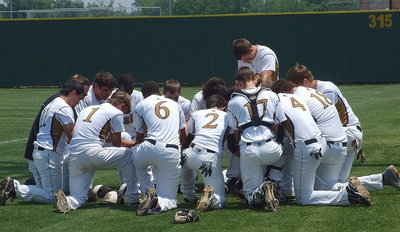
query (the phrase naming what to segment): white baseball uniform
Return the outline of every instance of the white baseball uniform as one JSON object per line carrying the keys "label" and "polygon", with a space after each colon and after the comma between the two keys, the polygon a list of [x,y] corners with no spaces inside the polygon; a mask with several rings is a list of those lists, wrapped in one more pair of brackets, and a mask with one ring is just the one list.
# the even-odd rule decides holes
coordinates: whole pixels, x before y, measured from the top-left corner
{"label": "white baseball uniform", "polygon": [[320,152],[324,154],[326,150],[326,142],[313,118],[305,101],[301,98],[292,94],[284,94],[280,93],[279,97],[281,101],[282,108],[288,120],[285,126],[288,137],[290,137],[294,146],[293,156],[294,160],[294,181],[295,193],[298,204],[303,205],[308,205],[312,204],[319,205],[349,205],[346,187],[336,191],[326,191],[314,190],[316,171],[321,162],[322,157],[316,158],[314,153]]}
{"label": "white baseball uniform", "polygon": [[88,107],[82,110],[78,117],[74,130],[74,134],[70,146],[70,165],[69,169],[70,175],[70,196],[67,197],[67,202],[71,209],[76,209],[82,206],[87,201],[87,193],[89,189],[96,170],[103,168],[119,167],[123,169],[123,175],[127,184],[127,190],[125,194],[127,204],[139,201],[139,195],[137,185],[137,179],[134,166],[128,148],[118,147],[104,147],[105,140],[113,133],[119,133],[124,131],[123,120],[123,113],[118,109],[109,103],[104,103],[100,105]]}
{"label": "white baseball uniform", "polygon": [[136,131],[141,134],[147,134],[145,141],[138,145],[132,148],[132,156],[140,182],[141,190],[144,194],[148,188],[152,187],[152,183],[148,174],[146,171],[148,166],[152,166],[152,171],[155,176],[156,188],[158,199],[158,203],[162,211],[165,211],[177,207],[177,193],[181,167],[180,165],[179,130],[184,129],[186,124],[184,115],[182,110],[178,103],[162,96],[152,95],[138,103],[134,111],[134,116]]}
{"label": "white baseball uniform", "polygon": [[200,172],[202,164],[211,165],[212,169],[211,175],[203,176],[204,186],[212,186],[215,191],[215,198],[212,202],[211,208],[220,208],[224,206],[226,201],[225,196],[224,177],[223,179],[221,158],[222,156],[224,136],[229,124],[228,114],[226,112],[216,109],[206,109],[204,110],[198,110],[192,114],[188,123],[188,133],[195,135],[195,136],[189,148],[188,148],[183,152],[188,156],[182,169],[182,182],[181,189],[184,198],[190,199],[194,199],[195,195],[195,179],[192,178],[192,171]]}
{"label": "white baseball uniform", "polygon": [[315,190],[330,190],[338,181],[339,175],[347,154],[347,136],[343,128],[337,111],[332,101],[329,100],[327,96],[314,89],[307,88],[300,86],[294,90],[294,95],[302,97],[306,103],[316,123],[327,143],[326,151],[316,172]]}
{"label": "white baseball uniform", "polygon": [[272,77],[279,79],[279,65],[277,57],[274,51],[268,47],[260,45],[255,45],[259,47],[258,48],[255,58],[250,62],[252,63],[244,63],[243,61],[239,60],[238,61],[238,69],[241,67],[246,66],[244,67],[249,67],[253,73],[257,74],[261,74],[263,71],[270,70],[273,72]]}
{"label": "white baseball uniform", "polygon": [[185,116],[185,121],[188,121],[190,117],[191,111],[191,102],[187,99],[181,96],[179,96],[177,103],[180,105]]}
{"label": "white baseball uniform", "polygon": [[33,156],[34,162],[39,174],[41,187],[29,185],[22,185],[16,180],[14,180],[14,184],[17,197],[18,197],[26,201],[34,201],[47,204],[55,204],[54,194],[56,190],[61,189],[62,185],[62,172],[63,156],[66,152],[67,141],[67,137],[64,132],[63,126],[74,123],[74,116],[73,109],[61,97],[57,97],[43,109],[39,123],[39,132],[37,136],[37,140],[34,143],[34,151]]}
{"label": "white baseball uniform", "polygon": [[[250,205],[257,204],[253,201],[254,193],[261,189],[264,179],[264,165],[271,165],[275,163],[280,159],[282,152],[281,146],[273,139],[276,136],[269,126],[258,125],[260,126],[253,126],[243,129],[239,143],[240,147],[240,167],[242,175],[244,194]],[[257,97],[257,112],[262,122],[269,123],[270,125],[277,124],[287,119],[281,110],[278,96],[273,92],[267,89],[260,90],[260,87],[243,90],[241,91],[251,94],[255,94],[260,91]],[[251,122],[251,117],[252,113],[251,106],[249,99],[244,95],[233,95],[228,105],[228,111],[231,117],[230,126],[233,130],[237,130],[246,124]]]}
{"label": "white baseball uniform", "polygon": [[78,115],[83,109],[89,106],[95,105],[99,105],[105,102],[105,100],[98,100],[95,95],[93,85],[91,85],[88,90],[87,94],[84,99],[80,100],[79,104],[75,106],[75,109]]}
{"label": "white baseball uniform", "polygon": [[[230,150],[227,147],[225,143],[224,152],[226,153],[227,157],[228,164],[228,168],[226,172],[226,177],[229,178],[237,178],[241,177],[240,166],[240,158],[232,154]],[[206,105],[206,101],[203,98],[203,93],[204,92],[200,91],[199,92],[195,94],[191,103],[190,110],[191,113],[195,112],[195,111],[203,109],[207,109]]]}
{"label": "white baseball uniform", "polygon": [[[347,143],[347,156],[342,168],[339,178],[339,182],[347,182],[355,156],[362,146],[362,137],[363,135],[360,122],[345,98],[339,89],[334,83],[327,81],[322,81],[318,80],[317,82],[316,89],[320,92],[326,95],[329,99],[335,105],[340,117],[343,126],[347,135],[348,142]],[[357,146],[353,146],[353,140],[356,145]]]}

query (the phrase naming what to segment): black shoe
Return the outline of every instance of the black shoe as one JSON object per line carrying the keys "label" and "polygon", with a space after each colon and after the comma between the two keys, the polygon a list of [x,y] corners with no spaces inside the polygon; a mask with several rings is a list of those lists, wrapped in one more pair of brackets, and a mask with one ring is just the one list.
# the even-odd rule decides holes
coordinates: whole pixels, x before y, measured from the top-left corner
{"label": "black shoe", "polygon": [[16,196],[14,184],[14,180],[10,177],[7,177],[2,180],[0,188],[0,206],[4,206],[6,201],[10,198],[12,198],[9,200],[12,200],[17,197]]}
{"label": "black shoe", "polygon": [[160,207],[155,207],[150,209],[145,213],[148,215],[154,215],[161,214],[161,212],[162,212]]}
{"label": "black shoe", "polygon": [[24,182],[24,185],[36,185],[36,183],[34,177],[33,176],[29,178]]}

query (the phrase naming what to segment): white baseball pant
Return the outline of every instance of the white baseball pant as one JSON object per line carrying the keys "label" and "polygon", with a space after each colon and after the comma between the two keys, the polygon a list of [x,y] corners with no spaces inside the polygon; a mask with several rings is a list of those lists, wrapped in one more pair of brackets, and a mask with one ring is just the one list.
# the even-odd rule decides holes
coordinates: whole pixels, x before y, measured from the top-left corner
{"label": "white baseball pant", "polygon": [[[360,129],[362,128],[358,125],[356,126],[350,126],[345,128],[345,133],[346,131],[348,141],[347,144],[347,156],[345,161],[340,172],[339,178],[338,182],[345,183],[347,182],[349,177],[353,162],[356,155],[362,145],[362,141],[363,133]],[[354,140],[355,142],[358,148],[356,148],[352,145]]]}
{"label": "white baseball pant", "polygon": [[[193,199],[195,196],[195,182],[192,177],[191,173],[194,171],[198,172],[201,171],[200,168],[203,164],[211,164],[212,172],[210,176],[206,176],[202,175],[204,186],[208,186],[209,185],[214,188],[215,192],[215,199],[210,203],[212,203],[211,207],[215,209],[221,208],[226,204],[225,193],[224,180],[222,172],[221,155],[214,152],[208,151],[206,149],[196,145],[183,151],[186,154],[187,158],[182,169],[182,179],[181,190],[184,198]],[[189,173],[188,177],[185,173]]]}
{"label": "white baseball pant", "polygon": [[153,186],[148,170],[148,166],[152,166],[152,172],[155,178],[156,187],[156,191],[158,199],[158,203],[162,211],[166,211],[177,207],[177,193],[181,168],[180,163],[180,150],[170,147],[166,147],[166,144],[157,141],[154,145],[147,141],[145,141],[140,144],[132,148],[132,158],[136,167],[136,171],[139,178],[141,192],[146,193],[148,188]]}
{"label": "white baseball pant", "polygon": [[314,186],[316,174],[316,171],[321,162],[321,156],[317,160],[314,155],[310,155],[310,151],[313,153],[320,148],[323,155],[326,150],[326,143],[325,138],[319,137],[317,142],[307,145],[306,145],[304,141],[296,141],[295,148],[293,153],[294,159],[294,182],[296,199],[299,205],[349,205],[348,197],[346,188],[343,188],[338,191],[326,190],[327,191],[314,190]]}
{"label": "white baseball pant", "polygon": [[33,201],[45,204],[54,204],[55,202],[54,194],[56,190],[61,189],[62,185],[62,174],[63,156],[53,151],[47,149],[39,148],[35,145],[33,156],[34,161],[39,177],[40,181],[40,185],[22,185],[16,180],[14,180],[14,184],[15,190],[17,197],[26,201]]}
{"label": "white baseball pant", "polygon": [[279,160],[282,153],[282,148],[278,143],[273,140],[268,142],[262,141],[261,142],[245,143],[241,144],[240,149],[240,164],[242,176],[243,186],[243,190],[246,198],[249,204],[253,206],[253,195],[262,184],[264,181],[264,166],[273,164]]}
{"label": "white baseball pant", "polygon": [[139,198],[137,183],[138,180],[136,175],[135,168],[132,161],[130,152],[128,148],[116,147],[100,147],[96,146],[96,147],[87,148],[80,153],[70,155],[70,164],[69,168],[70,180],[70,196],[67,197],[67,201],[71,209],[76,209],[82,206],[87,200],[87,194],[93,179],[96,169],[118,167],[123,168],[123,175],[127,181],[127,189],[125,196],[127,203],[137,202]]}

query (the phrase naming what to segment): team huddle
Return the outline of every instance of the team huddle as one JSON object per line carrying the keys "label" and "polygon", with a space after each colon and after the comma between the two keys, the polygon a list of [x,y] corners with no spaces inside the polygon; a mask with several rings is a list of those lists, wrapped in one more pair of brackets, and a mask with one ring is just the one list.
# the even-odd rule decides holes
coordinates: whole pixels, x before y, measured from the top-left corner
{"label": "team huddle", "polygon": [[[354,157],[365,159],[362,144],[363,131],[360,122],[343,95],[336,85],[328,81],[315,80],[311,72],[306,66],[297,64],[291,67],[284,79],[279,79],[279,66],[277,57],[271,49],[265,46],[252,44],[246,39],[233,40],[233,53],[239,62],[234,87],[218,77],[209,79],[191,101],[182,97],[180,83],[175,80],[166,80],[162,94],[158,84],[152,80],[142,83],[141,92],[134,90],[135,80],[131,74],[120,75],[117,89],[113,90],[116,82],[112,74],[105,72],[98,72],[92,86],[87,78],[75,74],[63,85],[60,91],[45,101],[34,123],[24,154],[34,179],[24,184],[10,177],[3,178],[0,189],[0,207],[9,199],[19,198],[23,200],[56,205],[59,213],[67,213],[103,196],[105,202],[129,205],[137,205],[136,216],[159,214],[178,207],[177,193],[182,192],[183,203],[196,205],[196,210],[201,212],[222,208],[228,203],[224,194],[235,192],[243,198],[250,208],[264,207],[269,212],[277,211],[281,202],[296,200],[299,205],[372,205],[369,191],[383,190],[385,184],[400,189],[400,174],[392,164],[381,173],[358,177],[349,177]],[[95,171],[104,168],[118,168],[121,189],[118,193],[104,186],[93,186]],[[196,183],[200,174],[205,186],[200,200],[196,195]],[[225,152],[228,162],[228,170],[222,170],[222,156]]]}

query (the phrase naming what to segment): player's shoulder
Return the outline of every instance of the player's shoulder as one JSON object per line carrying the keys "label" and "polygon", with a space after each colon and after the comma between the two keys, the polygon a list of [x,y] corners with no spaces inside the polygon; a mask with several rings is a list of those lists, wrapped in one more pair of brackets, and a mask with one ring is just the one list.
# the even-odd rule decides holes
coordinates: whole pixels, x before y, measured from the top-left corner
{"label": "player's shoulder", "polygon": [[200,91],[196,93],[193,97],[193,101],[196,100],[197,101],[201,101],[199,100],[203,99],[203,91]]}
{"label": "player's shoulder", "polygon": [[320,90],[338,90],[338,88],[333,82],[329,81],[323,81],[319,80],[318,79],[316,88],[319,92],[323,92]]}
{"label": "player's shoulder", "polygon": [[191,102],[189,102],[191,101],[182,96],[179,96],[178,101],[179,104],[182,105],[190,105]]}

